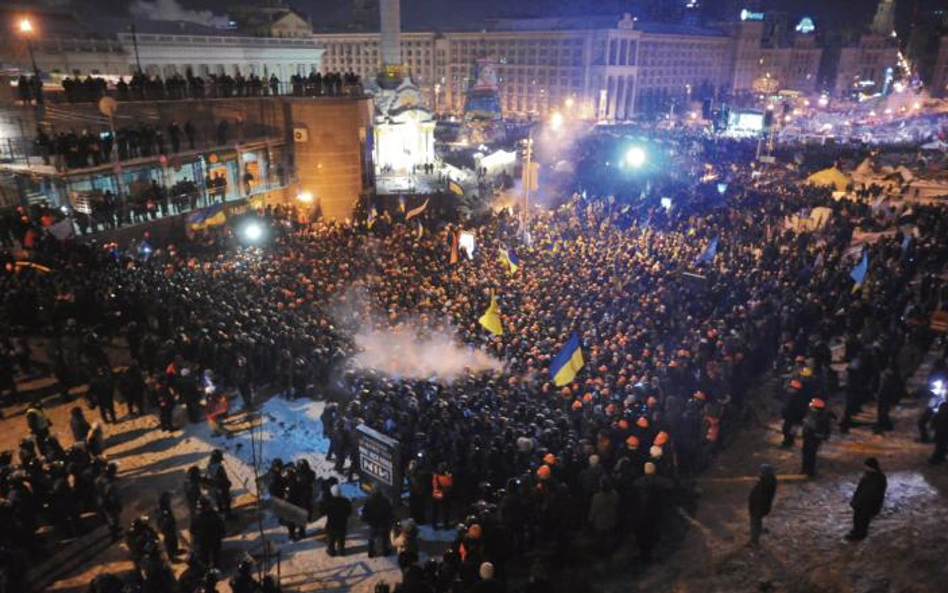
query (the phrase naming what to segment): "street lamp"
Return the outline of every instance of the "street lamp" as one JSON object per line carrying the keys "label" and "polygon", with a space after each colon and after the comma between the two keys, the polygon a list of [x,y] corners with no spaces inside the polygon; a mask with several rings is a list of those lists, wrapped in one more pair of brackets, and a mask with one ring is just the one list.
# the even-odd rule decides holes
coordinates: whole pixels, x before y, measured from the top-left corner
{"label": "street lamp", "polygon": [[39,78],[39,71],[36,63],[31,41],[31,37],[35,31],[33,25],[28,17],[23,17],[19,23],[19,31],[26,41],[30,56],[33,70],[36,77]]}

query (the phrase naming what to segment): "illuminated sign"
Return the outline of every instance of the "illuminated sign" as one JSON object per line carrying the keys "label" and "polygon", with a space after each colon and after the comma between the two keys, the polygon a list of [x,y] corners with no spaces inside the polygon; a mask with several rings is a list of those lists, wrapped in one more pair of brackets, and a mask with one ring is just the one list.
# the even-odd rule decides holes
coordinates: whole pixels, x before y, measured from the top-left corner
{"label": "illuminated sign", "polygon": [[763,21],[765,17],[764,13],[760,12],[753,12],[747,9],[742,9],[740,15],[741,21]]}
{"label": "illuminated sign", "polygon": [[807,34],[811,33],[815,31],[815,26],[813,20],[809,17],[803,17],[797,25],[795,29],[798,33]]}

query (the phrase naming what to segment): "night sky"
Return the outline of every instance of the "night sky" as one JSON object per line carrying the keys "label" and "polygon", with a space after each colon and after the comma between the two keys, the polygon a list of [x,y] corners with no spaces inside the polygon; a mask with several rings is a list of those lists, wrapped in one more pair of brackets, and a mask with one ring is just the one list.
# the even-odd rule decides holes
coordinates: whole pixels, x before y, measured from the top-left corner
{"label": "night sky", "polygon": [[[678,0],[513,0],[402,0],[403,20],[407,28],[469,28],[471,24],[490,16],[538,16],[562,14],[620,14],[644,3],[679,2]],[[723,7],[751,6],[756,3],[766,10],[781,10],[787,12],[794,21],[804,15],[814,17],[819,31],[823,27],[858,31],[871,22],[878,0],[745,0],[704,0],[702,4],[707,14],[724,14]],[[317,29],[329,24],[348,21],[351,0],[287,0],[290,5],[309,15]],[[915,14],[921,14],[933,8],[945,8],[946,0],[898,0],[898,30],[905,33]],[[69,3],[86,9],[115,10],[132,4],[135,0],[45,0],[53,4]],[[177,0],[184,8],[223,12],[226,6],[243,2],[249,3],[255,0]]]}

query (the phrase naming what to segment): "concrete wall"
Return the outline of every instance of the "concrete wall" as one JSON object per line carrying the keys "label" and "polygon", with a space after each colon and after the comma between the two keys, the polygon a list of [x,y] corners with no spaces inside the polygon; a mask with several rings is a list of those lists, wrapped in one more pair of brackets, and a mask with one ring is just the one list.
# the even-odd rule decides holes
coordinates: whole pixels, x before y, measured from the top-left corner
{"label": "concrete wall", "polygon": [[[291,127],[287,143],[293,146],[299,191],[310,193],[319,204],[324,217],[341,220],[351,216],[355,204],[364,189],[363,180],[369,170],[364,145],[366,138],[371,137],[371,100],[346,98],[316,100],[287,98],[285,102]],[[305,139],[293,137],[293,130],[304,131]]]}

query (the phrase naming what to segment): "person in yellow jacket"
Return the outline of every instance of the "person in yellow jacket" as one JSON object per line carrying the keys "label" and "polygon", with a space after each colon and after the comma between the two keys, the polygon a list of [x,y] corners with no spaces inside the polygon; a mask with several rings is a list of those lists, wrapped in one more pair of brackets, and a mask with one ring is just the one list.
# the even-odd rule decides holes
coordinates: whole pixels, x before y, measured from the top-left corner
{"label": "person in yellow jacket", "polygon": [[453,494],[453,477],[446,464],[442,462],[438,466],[437,470],[432,477],[432,499],[433,505],[432,522],[433,526],[437,528],[439,516],[441,518],[443,529],[449,529],[451,499]]}

